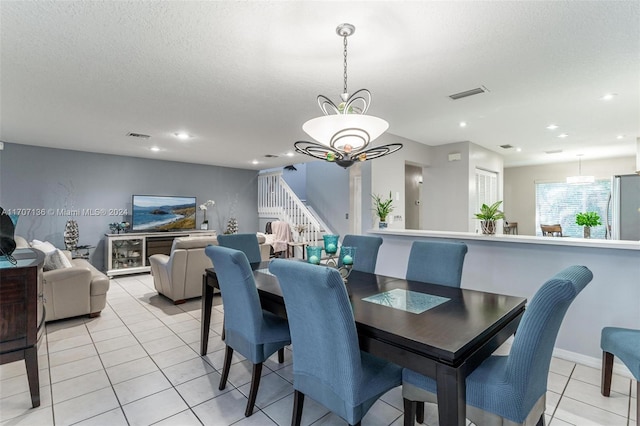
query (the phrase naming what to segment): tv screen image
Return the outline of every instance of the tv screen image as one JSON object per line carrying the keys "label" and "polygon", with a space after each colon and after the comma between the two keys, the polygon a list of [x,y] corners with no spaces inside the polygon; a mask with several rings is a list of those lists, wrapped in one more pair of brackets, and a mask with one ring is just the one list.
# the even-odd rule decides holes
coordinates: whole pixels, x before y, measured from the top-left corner
{"label": "tv screen image", "polygon": [[139,231],[149,232],[158,231],[170,231],[191,230],[196,229],[196,197],[164,196],[138,195],[133,195],[132,200],[132,231]]}

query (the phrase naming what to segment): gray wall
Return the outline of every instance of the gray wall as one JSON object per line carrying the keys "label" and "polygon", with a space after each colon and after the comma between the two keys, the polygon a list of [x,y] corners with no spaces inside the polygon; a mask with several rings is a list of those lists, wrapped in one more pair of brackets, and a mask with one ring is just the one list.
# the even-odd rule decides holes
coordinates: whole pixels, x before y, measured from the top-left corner
{"label": "gray wall", "polygon": [[[211,199],[217,204],[208,210],[209,229],[214,229],[220,233],[224,232],[227,220],[233,215],[238,219],[239,232],[254,232],[258,230],[257,202],[257,171],[82,152],[6,143],[0,153],[0,206],[7,209],[61,209],[73,203],[76,209],[125,209],[131,214],[131,194],[196,196],[199,204]],[[30,240],[34,239],[47,240],[60,248],[64,248],[63,231],[67,216],[47,213],[43,216],[21,215],[16,228],[16,233]],[[131,219],[125,216],[78,216],[73,218],[79,223],[80,243],[97,246],[92,254],[91,262],[100,269],[104,269],[103,237],[109,230],[108,223]],[[202,211],[198,210],[197,217],[198,228],[203,218]]]}
{"label": "gray wall", "polygon": [[307,201],[325,223],[332,228],[331,231],[342,236],[348,233],[349,229],[349,220],[345,217],[349,211],[350,203],[349,170],[338,166],[336,164],[324,161],[313,161],[306,164],[307,175],[306,180],[306,189]]}

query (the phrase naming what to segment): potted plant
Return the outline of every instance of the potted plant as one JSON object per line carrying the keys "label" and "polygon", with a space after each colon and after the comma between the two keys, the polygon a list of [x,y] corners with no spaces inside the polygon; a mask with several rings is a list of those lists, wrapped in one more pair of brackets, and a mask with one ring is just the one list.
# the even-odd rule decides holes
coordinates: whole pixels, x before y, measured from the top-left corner
{"label": "potted plant", "polygon": [[576,214],[576,224],[584,227],[583,232],[584,238],[590,238],[590,228],[594,226],[598,226],[602,224],[600,220],[600,217],[597,212],[585,212]]}
{"label": "potted plant", "polygon": [[374,202],[374,210],[380,221],[378,227],[382,229],[387,227],[386,217],[393,211],[391,192],[390,191],[388,199],[384,199],[378,194],[372,195]]}
{"label": "potted plant", "polygon": [[480,212],[475,214],[476,218],[481,220],[481,227],[483,234],[495,234],[495,221],[500,219],[504,219],[505,215],[502,211],[498,209],[502,202],[503,201],[498,201],[490,205],[488,205],[483,203],[480,209]]}

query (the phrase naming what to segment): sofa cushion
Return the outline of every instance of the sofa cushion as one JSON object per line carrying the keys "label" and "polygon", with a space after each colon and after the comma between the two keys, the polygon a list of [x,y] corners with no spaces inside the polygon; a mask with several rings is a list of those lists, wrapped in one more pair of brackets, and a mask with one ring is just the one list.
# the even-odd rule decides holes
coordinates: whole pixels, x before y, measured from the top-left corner
{"label": "sofa cushion", "polygon": [[48,271],[74,267],[70,261],[64,253],[60,249],[55,249],[52,253],[46,254],[43,269],[44,271]]}

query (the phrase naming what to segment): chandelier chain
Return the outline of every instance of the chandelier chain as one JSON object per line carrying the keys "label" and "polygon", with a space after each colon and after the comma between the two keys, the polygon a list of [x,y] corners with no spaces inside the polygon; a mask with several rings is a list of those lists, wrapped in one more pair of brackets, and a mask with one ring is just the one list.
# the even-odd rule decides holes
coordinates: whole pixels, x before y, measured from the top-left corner
{"label": "chandelier chain", "polygon": [[347,38],[346,34],[343,38],[344,40],[343,45],[344,43],[344,49],[343,53],[344,61],[344,84],[343,93],[347,94],[348,93],[347,88]]}

